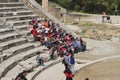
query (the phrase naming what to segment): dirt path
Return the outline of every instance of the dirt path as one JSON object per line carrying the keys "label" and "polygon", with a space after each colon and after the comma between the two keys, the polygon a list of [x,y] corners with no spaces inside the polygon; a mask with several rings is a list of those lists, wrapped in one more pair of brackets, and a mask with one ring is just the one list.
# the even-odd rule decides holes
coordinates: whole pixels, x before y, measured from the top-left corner
{"label": "dirt path", "polygon": [[[118,43],[120,42],[116,43],[109,41],[102,41],[90,39],[85,39],[87,38],[83,39],[87,42],[87,47],[90,51],[83,52],[78,54],[76,57],[80,59],[84,59],[93,60],[99,59],[105,57],[109,57],[115,55],[120,55],[120,43]],[[73,31],[75,32],[76,30],[80,31],[81,29],[80,28],[76,26],[68,25],[67,27]]]}
{"label": "dirt path", "polygon": [[[86,67],[79,71],[77,75],[76,74],[74,80],[83,80],[87,77],[91,78],[89,79],[92,80],[119,80],[120,76],[120,63],[119,65],[120,59],[112,59],[114,60],[109,60],[97,63],[90,66]],[[87,49],[88,47],[89,51],[79,53],[76,57],[77,58],[81,59],[85,59],[94,61],[101,58],[111,57],[116,55],[120,55],[120,45],[119,41],[118,43],[116,43],[109,41],[101,41],[89,39],[84,39],[87,43]],[[77,30],[81,30],[80,29],[74,26],[68,26],[71,29],[73,29],[73,31]],[[74,30],[73,28],[74,27]]]}
{"label": "dirt path", "polygon": [[86,67],[79,72],[74,78],[74,80],[85,80],[86,76],[87,77],[91,80],[119,80],[120,76],[120,68],[119,70],[120,66],[120,63],[119,65],[120,59],[120,58],[116,59],[115,59],[103,61],[89,66],[87,67]]}

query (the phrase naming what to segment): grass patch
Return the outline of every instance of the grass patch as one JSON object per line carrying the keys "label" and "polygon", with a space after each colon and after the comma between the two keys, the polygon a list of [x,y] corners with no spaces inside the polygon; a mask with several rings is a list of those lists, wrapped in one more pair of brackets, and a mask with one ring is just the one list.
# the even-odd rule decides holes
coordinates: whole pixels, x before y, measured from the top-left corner
{"label": "grass patch", "polygon": [[96,29],[103,30],[108,28],[109,27],[105,24],[100,24],[89,22],[81,22],[78,24],[76,25],[78,26],[84,29],[84,28],[87,29]]}

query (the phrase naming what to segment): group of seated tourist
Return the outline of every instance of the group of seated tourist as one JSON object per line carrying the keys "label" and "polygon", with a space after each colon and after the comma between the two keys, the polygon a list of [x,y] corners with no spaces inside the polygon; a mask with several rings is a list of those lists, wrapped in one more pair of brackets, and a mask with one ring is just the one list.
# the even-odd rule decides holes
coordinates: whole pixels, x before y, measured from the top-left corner
{"label": "group of seated tourist", "polygon": [[59,24],[56,24],[51,20],[37,21],[37,18],[33,18],[32,21],[31,20],[29,27],[30,25],[30,30],[32,35],[34,39],[34,41],[38,41],[42,44],[40,45],[44,45],[49,49],[51,49],[51,59],[53,59],[53,55],[56,50],[57,52],[57,54],[61,56],[63,56],[66,51],[69,52],[73,50],[74,54],[75,53],[81,52],[86,50],[86,43],[81,39],[83,38],[75,38],[71,33],[67,33],[66,31],[61,28]]}
{"label": "group of seated tourist", "polygon": [[[31,22],[29,24],[29,29],[31,33],[32,37],[33,35],[34,42],[40,42],[40,44],[46,46],[49,50],[50,51],[49,54],[50,59],[52,60],[56,59],[57,56],[64,57],[66,59],[68,58],[64,56],[68,56],[71,55],[68,60],[71,60],[71,65],[75,63],[74,58],[74,56],[73,55],[86,50],[86,45],[85,41],[83,41],[81,37],[79,38],[75,38],[71,33],[67,33],[66,31],[61,28],[59,24],[55,24],[52,20],[37,20],[37,18],[33,18]],[[37,52],[37,56],[36,58],[37,62],[41,65],[44,65],[44,62],[40,56],[39,52],[38,54]],[[70,71],[69,67],[70,65],[66,65],[64,61],[65,66],[65,70],[64,72],[65,74]],[[73,71],[73,70],[71,71],[72,73]]]}

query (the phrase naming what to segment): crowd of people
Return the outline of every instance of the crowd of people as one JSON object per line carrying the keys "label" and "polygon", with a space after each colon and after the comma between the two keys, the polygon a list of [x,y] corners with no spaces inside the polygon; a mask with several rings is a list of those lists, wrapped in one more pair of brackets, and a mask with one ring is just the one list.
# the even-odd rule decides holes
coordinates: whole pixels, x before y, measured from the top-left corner
{"label": "crowd of people", "polygon": [[[52,60],[56,59],[56,55],[57,56],[63,57],[63,61],[62,62],[65,66],[64,74],[66,75],[66,80],[72,80],[72,78],[74,74],[74,67],[75,63],[74,54],[79,54],[77,53],[82,52],[86,50],[86,45],[85,41],[83,41],[81,37],[79,38],[75,38],[71,33],[67,33],[66,31],[61,28],[59,24],[55,24],[52,20],[47,20],[41,21],[36,19],[38,18],[33,18],[31,22],[29,23],[29,27],[32,37],[33,35],[34,42],[40,42],[40,44],[46,46],[50,51],[49,56],[50,54],[50,59]],[[43,64],[43,60],[39,57],[37,56],[36,60],[37,60],[39,64]]]}

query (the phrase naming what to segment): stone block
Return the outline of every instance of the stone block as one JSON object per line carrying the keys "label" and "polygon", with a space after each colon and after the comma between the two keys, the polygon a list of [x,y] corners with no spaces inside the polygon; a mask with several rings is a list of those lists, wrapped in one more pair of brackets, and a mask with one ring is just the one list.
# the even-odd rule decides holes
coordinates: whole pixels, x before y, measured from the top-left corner
{"label": "stone block", "polygon": [[46,53],[44,53],[40,55],[44,62],[45,61],[46,62],[50,60],[50,55]]}

